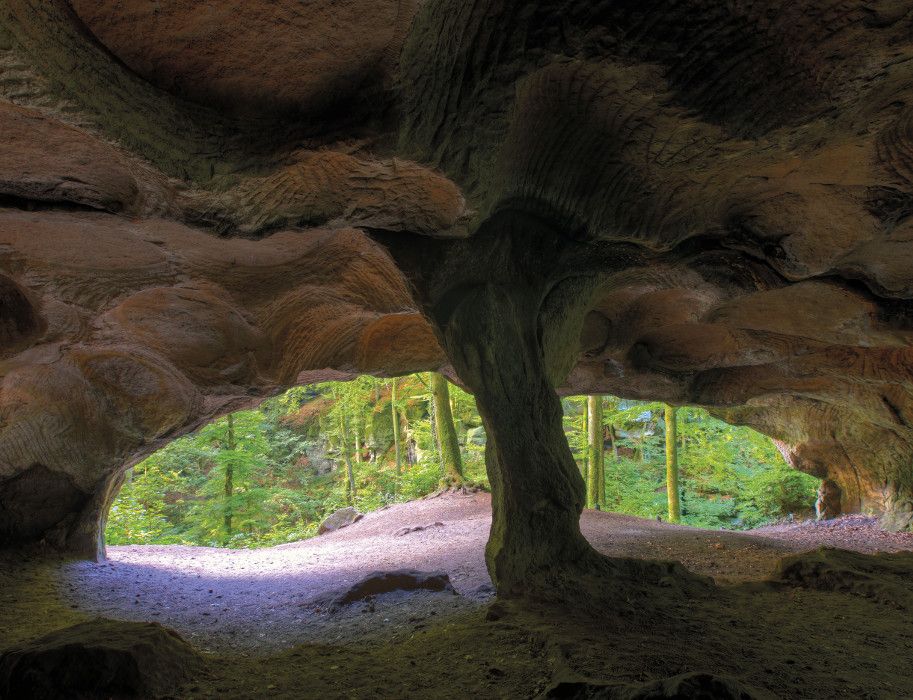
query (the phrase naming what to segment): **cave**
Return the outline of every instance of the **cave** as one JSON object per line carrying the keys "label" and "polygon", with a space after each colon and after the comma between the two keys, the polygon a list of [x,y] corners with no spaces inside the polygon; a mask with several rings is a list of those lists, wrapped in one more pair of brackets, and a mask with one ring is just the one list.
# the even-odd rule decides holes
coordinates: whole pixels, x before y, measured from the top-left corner
{"label": "cave", "polygon": [[[820,550],[786,557],[758,580],[725,586],[669,557],[606,556],[581,533],[585,487],[562,429],[560,396],[604,394],[707,408],[715,417],[774,437],[791,466],[822,481],[824,514],[874,512],[884,532],[906,538],[913,529],[913,105],[913,10],[905,0],[541,0],[237,0],[197,3],[178,0],[5,0],[0,6],[0,568],[0,696],[163,695],[182,697],[900,697],[911,695],[909,614],[913,555]],[[256,405],[290,387],[367,375],[385,378],[437,371],[474,395],[484,423],[492,521],[484,557],[497,596],[396,639],[385,637],[382,615],[370,645],[314,644],[242,655],[204,651],[154,620],[95,620],[60,593],[61,571],[104,566],[103,522],[127,469],[165,445],[221,416]]]}

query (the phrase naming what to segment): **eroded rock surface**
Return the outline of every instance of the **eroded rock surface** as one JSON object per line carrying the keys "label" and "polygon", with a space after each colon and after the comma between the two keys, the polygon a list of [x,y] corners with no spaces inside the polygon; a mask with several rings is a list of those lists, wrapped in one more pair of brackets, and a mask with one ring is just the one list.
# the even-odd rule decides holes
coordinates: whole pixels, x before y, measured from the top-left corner
{"label": "eroded rock surface", "polygon": [[100,618],[59,630],[28,644],[6,651],[0,658],[0,693],[3,697],[29,699],[92,697],[159,697],[169,694],[202,669],[202,661],[194,650],[176,633],[157,624],[116,621]]}
{"label": "eroded rock surface", "polygon": [[341,100],[356,102],[359,91],[371,91],[372,82],[390,83],[403,39],[419,4],[417,0],[346,0],[342,2],[287,0],[257,0],[211,1],[190,4],[177,0],[151,4],[142,0],[123,1],[71,0],[69,4],[97,39],[140,75],[161,88],[203,103],[260,113],[276,110],[312,114]]}
{"label": "eroded rock surface", "polygon": [[768,692],[751,688],[734,679],[703,672],[693,672],[650,683],[629,685],[615,684],[602,684],[586,682],[563,682],[557,684],[543,695],[543,699],[554,700],[661,700],[665,699],[686,700],[773,700],[774,696]]}
{"label": "eroded rock surface", "polygon": [[[913,9],[898,0],[800,0],[553,2],[430,0],[423,2],[84,2],[80,0],[8,0],[0,11],[0,336],[0,545],[45,541],[83,555],[96,551],[99,520],[126,466],[202,422],[297,383],[369,372],[381,376],[435,368],[452,373],[481,397],[491,464],[525,476],[492,480],[497,504],[555,502],[557,510],[517,541],[544,541],[547,528],[574,530],[582,498],[557,418],[554,389],[705,405],[726,420],[750,425],[778,439],[789,463],[839,487],[841,512],[871,510],[893,529],[910,528],[913,508]],[[577,535],[553,549],[580,554]]]}
{"label": "eroded rock surface", "polygon": [[839,549],[820,548],[815,551],[788,556],[780,562],[775,579],[790,585],[817,590],[841,592],[868,598],[901,610],[913,610],[913,585],[910,581],[910,572],[913,568],[913,555],[906,553],[883,553],[875,555],[867,555]]}

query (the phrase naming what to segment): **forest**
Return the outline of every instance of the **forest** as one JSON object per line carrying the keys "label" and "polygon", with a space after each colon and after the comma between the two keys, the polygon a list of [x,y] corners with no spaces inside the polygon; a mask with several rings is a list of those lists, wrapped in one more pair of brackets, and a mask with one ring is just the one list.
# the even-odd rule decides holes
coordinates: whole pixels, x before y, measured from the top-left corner
{"label": "forest", "polygon": [[[391,379],[361,378],[294,388],[253,408],[223,416],[194,433],[175,440],[127,471],[122,489],[110,509],[105,533],[107,544],[180,544],[239,548],[269,546],[314,537],[323,518],[349,504],[364,512],[423,497],[443,488],[467,486],[487,488],[484,459],[486,435],[473,397],[434,372]],[[713,418],[704,409],[625,400],[610,396],[564,397],[564,430],[587,486],[587,507],[711,528],[746,529],[784,519],[809,517],[812,511],[818,481],[787,466],[771,439],[745,427],[733,426]]]}

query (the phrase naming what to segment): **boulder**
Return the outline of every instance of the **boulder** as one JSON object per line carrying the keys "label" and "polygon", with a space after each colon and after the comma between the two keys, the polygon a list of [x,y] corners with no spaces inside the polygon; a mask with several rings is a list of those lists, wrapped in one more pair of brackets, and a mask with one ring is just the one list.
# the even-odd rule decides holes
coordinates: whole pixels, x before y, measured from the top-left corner
{"label": "boulder", "polygon": [[193,648],[176,633],[158,624],[117,621],[100,618],[53,632],[39,639],[5,652],[0,658],[0,698],[49,699],[87,697],[155,697],[173,693],[180,684],[200,671],[203,662]]}
{"label": "boulder", "polygon": [[327,517],[320,525],[318,529],[318,534],[323,534],[341,529],[350,525],[363,518],[363,514],[358,512],[354,507],[349,506],[338,510]]}
{"label": "boulder", "polygon": [[469,429],[466,434],[466,440],[467,444],[479,446],[485,446],[487,440],[485,430],[483,426],[479,426],[474,428]]}
{"label": "boulder", "polygon": [[790,585],[814,590],[840,592],[873,600],[903,610],[913,610],[913,583],[910,579],[910,573],[913,569],[913,553],[905,552],[870,555],[823,547],[814,551],[801,553],[785,557],[780,561],[774,580]]}
{"label": "boulder", "polygon": [[770,693],[749,687],[732,678],[708,673],[692,672],[642,684],[602,684],[585,681],[565,682],[558,683],[548,690],[542,697],[551,700],[689,700],[771,700],[775,697]]}

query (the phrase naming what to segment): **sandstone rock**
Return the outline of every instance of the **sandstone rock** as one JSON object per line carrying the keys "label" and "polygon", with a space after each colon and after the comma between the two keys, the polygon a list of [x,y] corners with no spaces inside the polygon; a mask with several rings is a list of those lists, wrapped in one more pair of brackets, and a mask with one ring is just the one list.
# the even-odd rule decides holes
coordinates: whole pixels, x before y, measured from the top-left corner
{"label": "sandstone rock", "polygon": [[884,512],[881,522],[882,526],[888,531],[897,532],[905,530],[913,529],[913,498],[903,491],[889,490],[884,506]]}
{"label": "sandstone rock", "polygon": [[319,526],[318,530],[318,534],[323,534],[337,530],[348,526],[362,519],[364,515],[360,513],[353,507],[349,506],[336,511],[323,520]]}
{"label": "sandstone rock", "polygon": [[343,591],[327,596],[324,602],[332,610],[338,610],[353,603],[375,596],[389,593],[400,592],[425,591],[457,594],[451,584],[448,574],[441,572],[424,572],[415,570],[403,569],[390,571],[379,571],[373,572]]}
{"label": "sandstone rock", "polygon": [[[321,376],[348,377],[358,368],[366,333],[380,348],[403,343],[412,352],[370,356],[372,371],[399,372],[439,365],[444,360],[426,321],[417,315],[405,282],[388,256],[362,233],[350,230],[275,233],[268,241],[219,240],[203,232],[172,221],[151,218],[138,222],[96,213],[61,211],[26,212],[0,208],[0,266],[17,271],[0,286],[4,314],[0,375],[0,542],[12,544],[51,539],[84,554],[95,551],[99,519],[123,466],[166,434],[185,431],[199,420],[249,403],[270,385]],[[409,317],[409,322],[378,323],[387,317]],[[26,504],[40,504],[40,512],[30,515]]]}
{"label": "sandstone rock", "polygon": [[910,580],[910,572],[913,568],[913,553],[883,553],[872,555],[827,548],[820,548],[815,551],[788,556],[780,561],[774,580],[794,586],[815,590],[840,592],[862,597],[902,610],[913,610],[913,584]]}
{"label": "sandstone rock", "polygon": [[0,128],[5,136],[0,143],[0,197],[46,205],[67,204],[111,211],[136,211],[140,206],[141,191],[127,158],[110,145],[78,128],[64,124],[37,111],[6,103],[0,101]]}
{"label": "sandstone rock", "polygon": [[[118,1],[70,0],[75,11],[99,40],[130,68],[158,86],[203,103],[263,114],[278,109],[293,113],[315,113],[341,100],[354,99],[357,90],[369,88],[372,81],[387,79],[395,65],[396,56],[418,3],[387,0],[348,0],[344,2],[240,0],[189,5],[179,0],[170,0],[151,5],[141,0]],[[136,26],[144,26],[144,31],[137,35]]]}
{"label": "sandstone rock", "polygon": [[818,490],[817,498],[815,506],[818,520],[829,520],[837,517],[842,513],[841,504],[841,489],[834,481],[827,479],[822,482]]}
{"label": "sandstone rock", "polygon": [[220,229],[241,232],[248,235],[294,226],[340,223],[353,227],[401,229],[439,237],[459,237],[467,234],[459,225],[465,214],[465,202],[459,189],[449,180],[426,167],[403,160],[381,160],[330,150],[296,153],[295,163],[263,176],[248,177],[235,187],[219,195],[209,196],[200,193],[186,199],[190,218],[216,224]]}
{"label": "sandstone rock", "polygon": [[157,624],[114,621],[100,618],[54,632],[46,636],[0,655],[0,697],[29,699],[91,697],[155,697],[172,694],[181,683],[201,671],[202,661],[193,649],[176,633]]}
{"label": "sandstone rock", "polygon": [[544,693],[542,697],[552,700],[661,700],[773,700],[775,696],[765,691],[751,688],[732,678],[706,673],[692,672],[657,681],[637,685],[603,684],[582,681],[578,682],[560,682]]}
{"label": "sandstone rock", "polygon": [[495,588],[490,584],[484,583],[465,593],[469,597],[476,597],[486,599],[495,596],[496,592]]}

